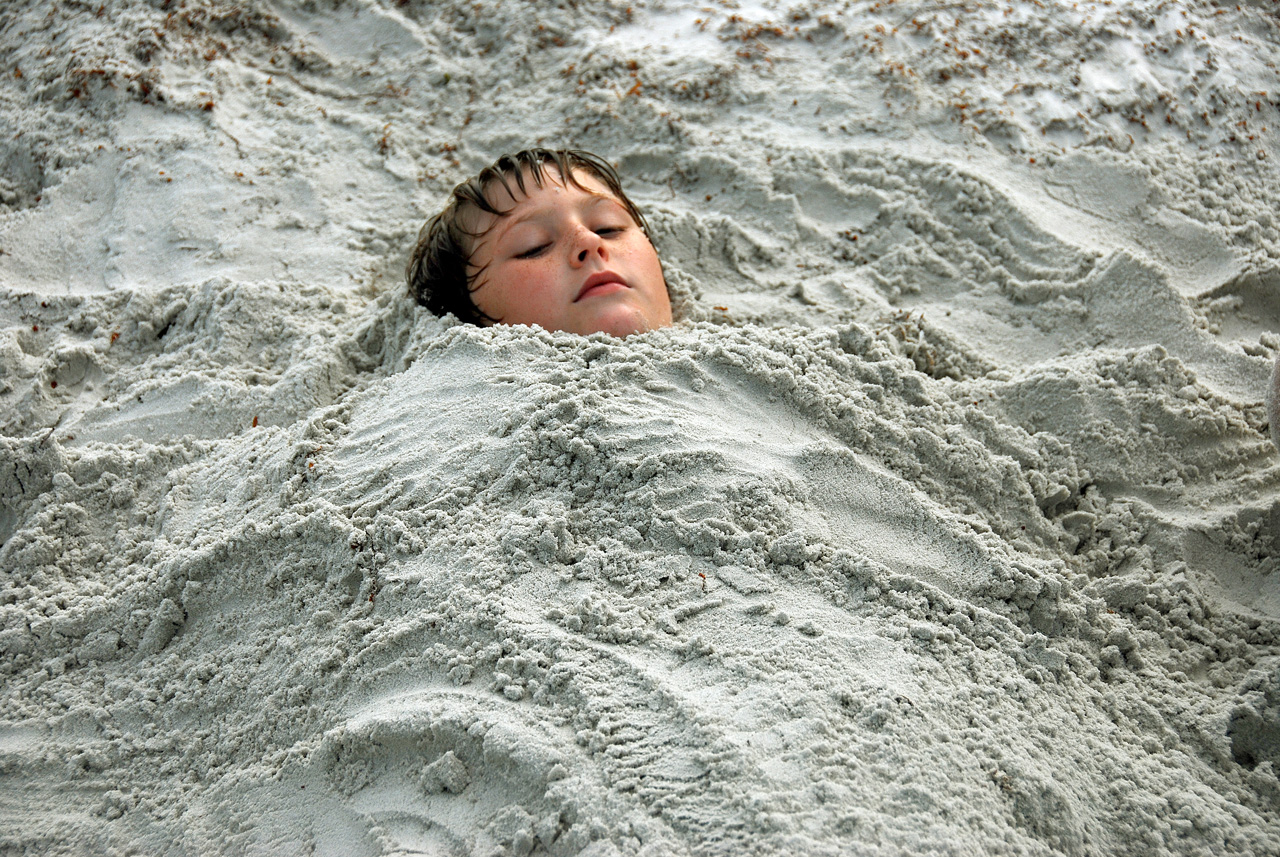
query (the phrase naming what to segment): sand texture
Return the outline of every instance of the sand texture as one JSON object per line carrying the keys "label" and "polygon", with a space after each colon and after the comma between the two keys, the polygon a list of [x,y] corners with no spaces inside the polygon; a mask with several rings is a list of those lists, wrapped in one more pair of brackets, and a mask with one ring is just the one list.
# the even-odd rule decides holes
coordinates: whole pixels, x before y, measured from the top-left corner
{"label": "sand texture", "polygon": [[[16,2],[0,4],[0,854],[6,855],[1280,855],[1280,293],[1280,19],[1273,2],[776,2],[315,0]],[[535,144],[585,147],[615,161],[652,224],[681,320],[675,327],[623,340],[437,320],[408,303],[401,274],[416,231],[454,185],[502,153]]]}

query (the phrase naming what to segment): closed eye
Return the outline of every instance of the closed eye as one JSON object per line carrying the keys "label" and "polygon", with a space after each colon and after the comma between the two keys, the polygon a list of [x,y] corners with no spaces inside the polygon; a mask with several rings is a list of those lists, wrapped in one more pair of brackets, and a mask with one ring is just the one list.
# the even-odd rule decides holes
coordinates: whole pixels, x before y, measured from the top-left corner
{"label": "closed eye", "polygon": [[615,235],[624,231],[626,227],[616,226],[612,226],[608,227],[604,227],[596,229],[595,232],[602,237],[610,235]]}
{"label": "closed eye", "polygon": [[516,258],[521,259],[525,259],[534,258],[542,254],[550,245],[548,244],[543,244],[534,247],[526,251],[516,254]]}

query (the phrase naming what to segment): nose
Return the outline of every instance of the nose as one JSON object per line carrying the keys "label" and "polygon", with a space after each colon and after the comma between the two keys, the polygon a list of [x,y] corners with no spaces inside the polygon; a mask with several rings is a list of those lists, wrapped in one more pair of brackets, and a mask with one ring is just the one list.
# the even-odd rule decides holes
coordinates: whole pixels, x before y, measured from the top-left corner
{"label": "nose", "polygon": [[598,256],[602,261],[607,261],[608,257],[607,247],[603,239],[593,231],[580,225],[576,228],[575,237],[575,242],[572,249],[574,261],[577,267],[584,264],[593,256]]}

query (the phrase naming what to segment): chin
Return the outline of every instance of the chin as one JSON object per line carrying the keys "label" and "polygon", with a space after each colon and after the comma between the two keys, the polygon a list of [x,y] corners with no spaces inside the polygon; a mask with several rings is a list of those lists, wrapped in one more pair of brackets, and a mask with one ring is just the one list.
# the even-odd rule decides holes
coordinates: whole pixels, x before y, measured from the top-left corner
{"label": "chin", "polygon": [[594,320],[582,333],[603,332],[619,338],[624,338],[633,334],[642,333],[662,327],[669,326],[670,321],[652,319],[646,314],[638,309],[629,308],[624,312],[610,312]]}

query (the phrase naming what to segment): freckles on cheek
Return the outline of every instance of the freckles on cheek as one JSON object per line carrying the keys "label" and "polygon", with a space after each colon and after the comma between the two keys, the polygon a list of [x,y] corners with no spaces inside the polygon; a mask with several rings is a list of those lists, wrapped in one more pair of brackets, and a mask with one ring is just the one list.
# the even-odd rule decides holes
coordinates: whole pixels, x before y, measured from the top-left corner
{"label": "freckles on cheek", "polygon": [[552,276],[553,266],[544,260],[535,260],[516,275],[514,279],[518,291],[528,294],[545,292],[548,288]]}

